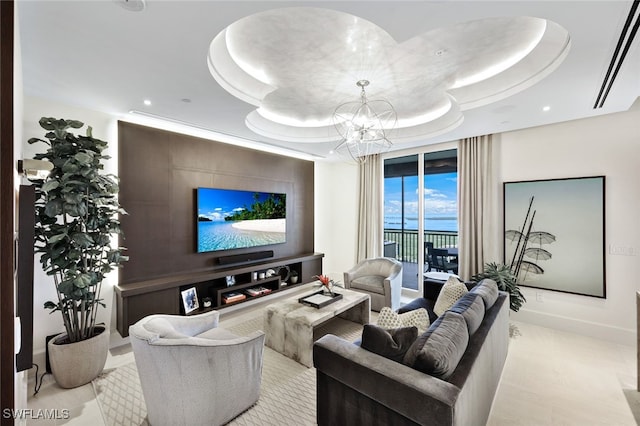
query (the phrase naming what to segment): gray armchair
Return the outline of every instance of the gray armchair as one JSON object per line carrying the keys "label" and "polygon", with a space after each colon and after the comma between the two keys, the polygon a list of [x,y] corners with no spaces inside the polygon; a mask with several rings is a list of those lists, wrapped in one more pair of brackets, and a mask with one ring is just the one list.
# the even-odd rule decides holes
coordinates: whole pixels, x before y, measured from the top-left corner
{"label": "gray armchair", "polygon": [[402,264],[398,261],[391,258],[382,257],[366,259],[360,262],[352,269],[344,273],[344,284],[346,288],[364,293],[369,294],[371,298],[371,309],[375,311],[380,311],[382,307],[388,306],[393,310],[399,309],[400,305],[402,282]]}
{"label": "gray armchair", "polygon": [[260,331],[246,336],[238,336],[218,326],[219,312],[212,311],[204,314],[191,316],[161,315],[151,315],[130,326],[129,331],[136,364],[147,409],[148,420],[151,425],[220,425],[226,423],[256,403],[259,397],[263,362],[264,333]]}

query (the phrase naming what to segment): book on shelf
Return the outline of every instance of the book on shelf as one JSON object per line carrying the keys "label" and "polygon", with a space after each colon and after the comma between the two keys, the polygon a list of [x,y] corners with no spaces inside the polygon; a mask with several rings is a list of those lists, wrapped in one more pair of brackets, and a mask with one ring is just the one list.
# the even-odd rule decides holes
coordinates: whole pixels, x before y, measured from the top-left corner
{"label": "book on shelf", "polygon": [[251,296],[257,296],[267,294],[272,292],[272,290],[263,286],[258,286],[260,287],[255,287],[249,288],[244,291]]}
{"label": "book on shelf", "polygon": [[226,303],[236,302],[237,301],[246,299],[246,295],[241,293],[235,292],[231,292],[223,295],[222,300]]}

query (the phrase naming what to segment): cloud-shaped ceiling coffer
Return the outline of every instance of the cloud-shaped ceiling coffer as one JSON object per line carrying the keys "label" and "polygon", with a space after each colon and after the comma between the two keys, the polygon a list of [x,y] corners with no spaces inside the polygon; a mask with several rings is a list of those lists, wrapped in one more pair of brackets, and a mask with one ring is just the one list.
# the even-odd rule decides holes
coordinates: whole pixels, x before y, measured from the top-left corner
{"label": "cloud-shaped ceiling coffer", "polygon": [[223,88],[236,97],[258,107],[247,116],[246,125],[255,132],[274,139],[301,142],[339,141],[340,137],[333,126],[332,116],[338,105],[359,100],[360,91],[355,82],[369,80],[366,90],[368,100],[383,99],[392,104],[398,115],[397,126],[389,136],[394,143],[434,136],[453,129],[463,121],[462,111],[492,103],[530,87],[555,69],[569,52],[570,40],[567,30],[552,22],[535,17],[504,17],[475,20],[419,34],[399,44],[383,29],[364,19],[338,11],[316,8],[295,7],[270,10],[246,17],[232,24],[216,36],[210,45],[208,63],[211,74]]}

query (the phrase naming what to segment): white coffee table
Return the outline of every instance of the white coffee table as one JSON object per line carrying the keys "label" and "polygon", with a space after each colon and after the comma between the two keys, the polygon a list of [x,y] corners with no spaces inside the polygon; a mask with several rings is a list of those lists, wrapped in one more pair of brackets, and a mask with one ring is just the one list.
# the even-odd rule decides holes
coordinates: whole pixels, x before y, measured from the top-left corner
{"label": "white coffee table", "polygon": [[300,303],[297,299],[313,292],[313,291],[274,303],[266,307],[264,315],[265,342],[267,346],[308,367],[313,367],[312,351],[313,347],[313,333],[315,329],[337,316],[347,320],[363,324],[368,324],[370,319],[370,295],[340,288],[336,292],[341,293],[344,298],[319,309]]}

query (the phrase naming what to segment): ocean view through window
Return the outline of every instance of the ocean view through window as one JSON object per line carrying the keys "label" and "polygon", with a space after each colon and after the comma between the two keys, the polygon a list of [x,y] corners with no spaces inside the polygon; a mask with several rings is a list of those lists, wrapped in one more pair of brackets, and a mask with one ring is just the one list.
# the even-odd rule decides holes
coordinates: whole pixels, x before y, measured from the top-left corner
{"label": "ocean view through window", "polygon": [[420,273],[430,269],[428,255],[423,248],[428,244],[436,248],[446,248],[457,256],[458,230],[457,179],[457,150],[448,150],[437,152],[386,159],[384,165],[384,221],[385,255],[395,252],[395,258],[403,262],[403,287],[417,291],[421,284]]}
{"label": "ocean view through window", "polygon": [[[425,176],[424,195],[425,214],[424,223],[424,231],[449,231],[458,232],[457,201],[457,172],[452,172]],[[412,189],[405,191],[405,203],[408,208],[403,219],[402,211],[399,207],[401,203],[401,183],[399,178],[385,178],[384,211],[384,229],[402,229],[402,224],[406,230],[418,230],[418,193]],[[405,178],[405,185],[411,188],[417,188],[418,175]]]}
{"label": "ocean view through window", "polygon": [[198,253],[277,244],[286,242],[286,194],[212,188],[197,188],[197,249]]}

